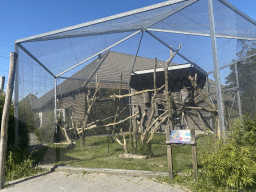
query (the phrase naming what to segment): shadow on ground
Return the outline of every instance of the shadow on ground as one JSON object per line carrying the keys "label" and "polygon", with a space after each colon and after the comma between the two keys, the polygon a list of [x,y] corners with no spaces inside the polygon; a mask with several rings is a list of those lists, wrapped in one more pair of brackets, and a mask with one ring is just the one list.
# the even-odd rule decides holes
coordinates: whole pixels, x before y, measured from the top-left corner
{"label": "shadow on ground", "polygon": [[55,164],[60,161],[64,162],[67,161],[79,161],[80,159],[75,158],[65,155],[69,150],[73,148],[72,146],[62,147],[57,147],[55,148],[46,146],[46,145],[41,144],[37,144],[35,145],[31,145],[29,151],[31,155],[31,159],[33,159],[35,165],[42,164],[40,165],[51,164]]}

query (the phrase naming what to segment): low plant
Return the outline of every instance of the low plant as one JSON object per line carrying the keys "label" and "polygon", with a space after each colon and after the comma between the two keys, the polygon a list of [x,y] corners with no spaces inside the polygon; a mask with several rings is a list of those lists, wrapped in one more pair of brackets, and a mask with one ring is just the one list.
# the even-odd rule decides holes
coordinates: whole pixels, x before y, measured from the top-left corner
{"label": "low plant", "polygon": [[225,189],[231,191],[235,190],[238,191],[248,191],[252,188],[256,188],[256,151],[255,147],[256,143],[256,119],[250,119],[247,115],[241,119],[237,119],[231,128],[230,132],[225,142],[222,140],[218,140],[209,152],[206,152],[203,158],[203,168],[200,175],[198,180],[193,186],[200,189],[200,186],[206,188],[206,182],[208,187],[211,186],[214,190],[213,191],[221,190]]}
{"label": "low plant", "polygon": [[26,153],[22,150],[10,150],[8,153],[5,164],[5,180],[7,181],[14,180],[20,178],[29,176],[42,171],[42,169],[37,167],[34,167],[33,162],[35,162],[31,159],[31,155],[30,154],[27,158],[26,155]]}
{"label": "low plant", "polygon": [[204,164],[205,168],[206,176],[210,179],[217,185],[225,186],[236,189],[242,189],[248,186],[252,186],[255,184],[256,172],[256,151],[253,147],[249,146],[236,146],[231,143],[225,143],[227,144],[221,143],[218,147],[215,152],[206,156],[204,160]]}
{"label": "low plant", "polygon": [[256,119],[250,119],[247,115],[241,119],[237,119],[232,126],[227,138],[226,141],[216,139],[213,135],[206,135],[197,137],[198,170],[197,179],[195,180],[191,169],[183,170],[183,175],[177,175],[174,171],[174,179],[170,181],[169,177],[158,177],[157,179],[162,182],[168,183],[172,185],[181,185],[193,191],[200,192],[219,192],[226,191],[231,192],[235,191],[243,192],[247,191],[254,192],[256,187],[256,147],[255,149],[256,141]]}

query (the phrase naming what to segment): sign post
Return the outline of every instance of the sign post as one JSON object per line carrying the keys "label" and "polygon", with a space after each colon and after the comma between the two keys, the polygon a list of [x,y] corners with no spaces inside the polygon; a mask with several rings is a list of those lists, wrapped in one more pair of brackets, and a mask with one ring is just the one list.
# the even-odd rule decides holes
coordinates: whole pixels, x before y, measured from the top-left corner
{"label": "sign post", "polygon": [[[180,130],[171,130],[170,133],[170,139],[171,140],[167,141],[167,145],[173,145],[186,144],[190,144],[192,147],[192,160],[194,176],[195,180],[197,177],[197,161],[196,148],[195,133],[195,129],[194,127],[190,129]],[[172,158],[172,156],[170,157]],[[171,160],[172,163],[172,159]]]}

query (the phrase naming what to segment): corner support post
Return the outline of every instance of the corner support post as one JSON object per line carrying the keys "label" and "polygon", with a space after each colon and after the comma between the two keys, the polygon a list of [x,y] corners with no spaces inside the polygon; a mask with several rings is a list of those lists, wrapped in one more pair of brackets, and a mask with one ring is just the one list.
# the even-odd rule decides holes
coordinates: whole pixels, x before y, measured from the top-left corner
{"label": "corner support post", "polygon": [[208,9],[210,25],[211,39],[213,60],[214,68],[214,75],[216,87],[217,97],[217,102],[218,108],[219,114],[218,112],[219,120],[219,125],[221,134],[223,134],[223,135],[224,141],[226,136],[225,133],[224,114],[223,101],[222,96],[220,79],[219,66],[218,55],[216,37],[215,30],[215,26],[213,10],[213,2],[212,0],[208,0]]}

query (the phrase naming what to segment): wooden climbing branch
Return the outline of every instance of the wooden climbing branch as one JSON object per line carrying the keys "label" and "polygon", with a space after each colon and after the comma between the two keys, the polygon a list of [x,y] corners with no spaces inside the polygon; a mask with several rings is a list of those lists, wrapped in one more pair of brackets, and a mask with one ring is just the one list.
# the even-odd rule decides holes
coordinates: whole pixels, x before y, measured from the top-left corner
{"label": "wooden climbing branch", "polygon": [[145,139],[147,135],[147,134],[159,119],[160,119],[169,112],[168,111],[167,109],[166,111],[156,118],[146,130],[145,130],[141,136],[141,141],[143,145],[143,141],[145,141]]}
{"label": "wooden climbing branch", "polygon": [[69,144],[72,144],[72,142],[67,133],[67,125],[62,126],[62,124],[61,126],[59,122],[58,125],[61,129],[63,132],[66,139]]}
{"label": "wooden climbing branch", "polygon": [[[121,99],[122,98],[129,97],[137,95],[144,93],[150,92],[154,92],[154,89],[146,89],[148,90],[144,90],[136,92],[130,94],[122,95],[111,95],[110,98],[116,98],[114,97]],[[165,86],[164,84],[163,86],[155,90],[159,91],[162,90]]]}
{"label": "wooden climbing branch", "polygon": [[150,133],[151,133],[151,135],[147,142],[147,143],[151,143],[153,139],[154,135],[154,134],[159,127],[160,126],[167,120],[168,116],[167,114],[160,122],[159,124],[152,129]]}
{"label": "wooden climbing branch", "polygon": [[116,140],[121,146],[123,146],[125,153],[129,153],[128,152],[125,136],[123,132],[123,135],[124,143],[121,143],[121,142],[117,137]]}
{"label": "wooden climbing branch", "polygon": [[123,120],[115,123],[110,123],[106,125],[93,125],[89,127],[83,128],[79,128],[82,130],[77,133],[81,134],[83,130],[90,130],[96,128],[110,127],[111,126],[120,124],[124,122],[137,115],[139,112],[135,113],[134,115],[130,116]]}
{"label": "wooden climbing branch", "polygon": [[94,104],[95,104],[97,97],[96,97],[99,90],[100,90],[99,86],[99,82],[97,80],[97,76],[96,79],[96,85],[97,83],[95,90],[95,92],[92,98],[90,100],[89,96],[89,92],[86,96],[87,98],[88,108],[85,116],[84,123],[84,128],[83,127],[81,133],[82,133],[81,146],[84,147],[85,143],[85,134],[84,129],[85,127],[87,127],[89,115]]}
{"label": "wooden climbing branch", "polygon": [[116,117],[119,117],[127,107],[125,107],[119,114],[105,118],[106,119],[102,119],[96,120],[88,124],[87,123],[87,127],[95,124],[99,122],[103,122]]}
{"label": "wooden climbing branch", "polygon": [[145,110],[144,112],[141,119],[139,126],[140,126],[140,132],[143,133],[144,131],[144,125],[146,118],[147,114]]}
{"label": "wooden climbing branch", "polygon": [[157,94],[156,85],[156,70],[157,60],[155,57],[154,73],[154,93],[151,99],[151,114],[148,120],[148,122],[146,128],[146,129],[141,136],[141,140],[142,146],[144,141],[144,140],[148,133],[148,132],[153,125],[151,124],[155,111],[155,99]]}
{"label": "wooden climbing branch", "polygon": [[[118,99],[114,98],[115,105],[116,109],[116,114],[114,118],[114,123],[116,123],[117,119],[119,115],[118,116],[120,109],[120,98]],[[120,78],[119,91],[119,95],[121,95],[122,81],[122,74],[121,72]],[[113,128],[112,135],[113,137],[115,133],[115,130],[116,126],[114,124]]]}
{"label": "wooden climbing branch", "polygon": [[211,100],[209,100],[207,95],[203,90],[199,88],[196,82],[197,80],[197,74],[195,74],[195,77],[192,77],[191,75],[188,77],[192,85],[197,92],[201,97],[208,105],[211,109],[216,110],[216,108],[214,104],[209,101]]}

